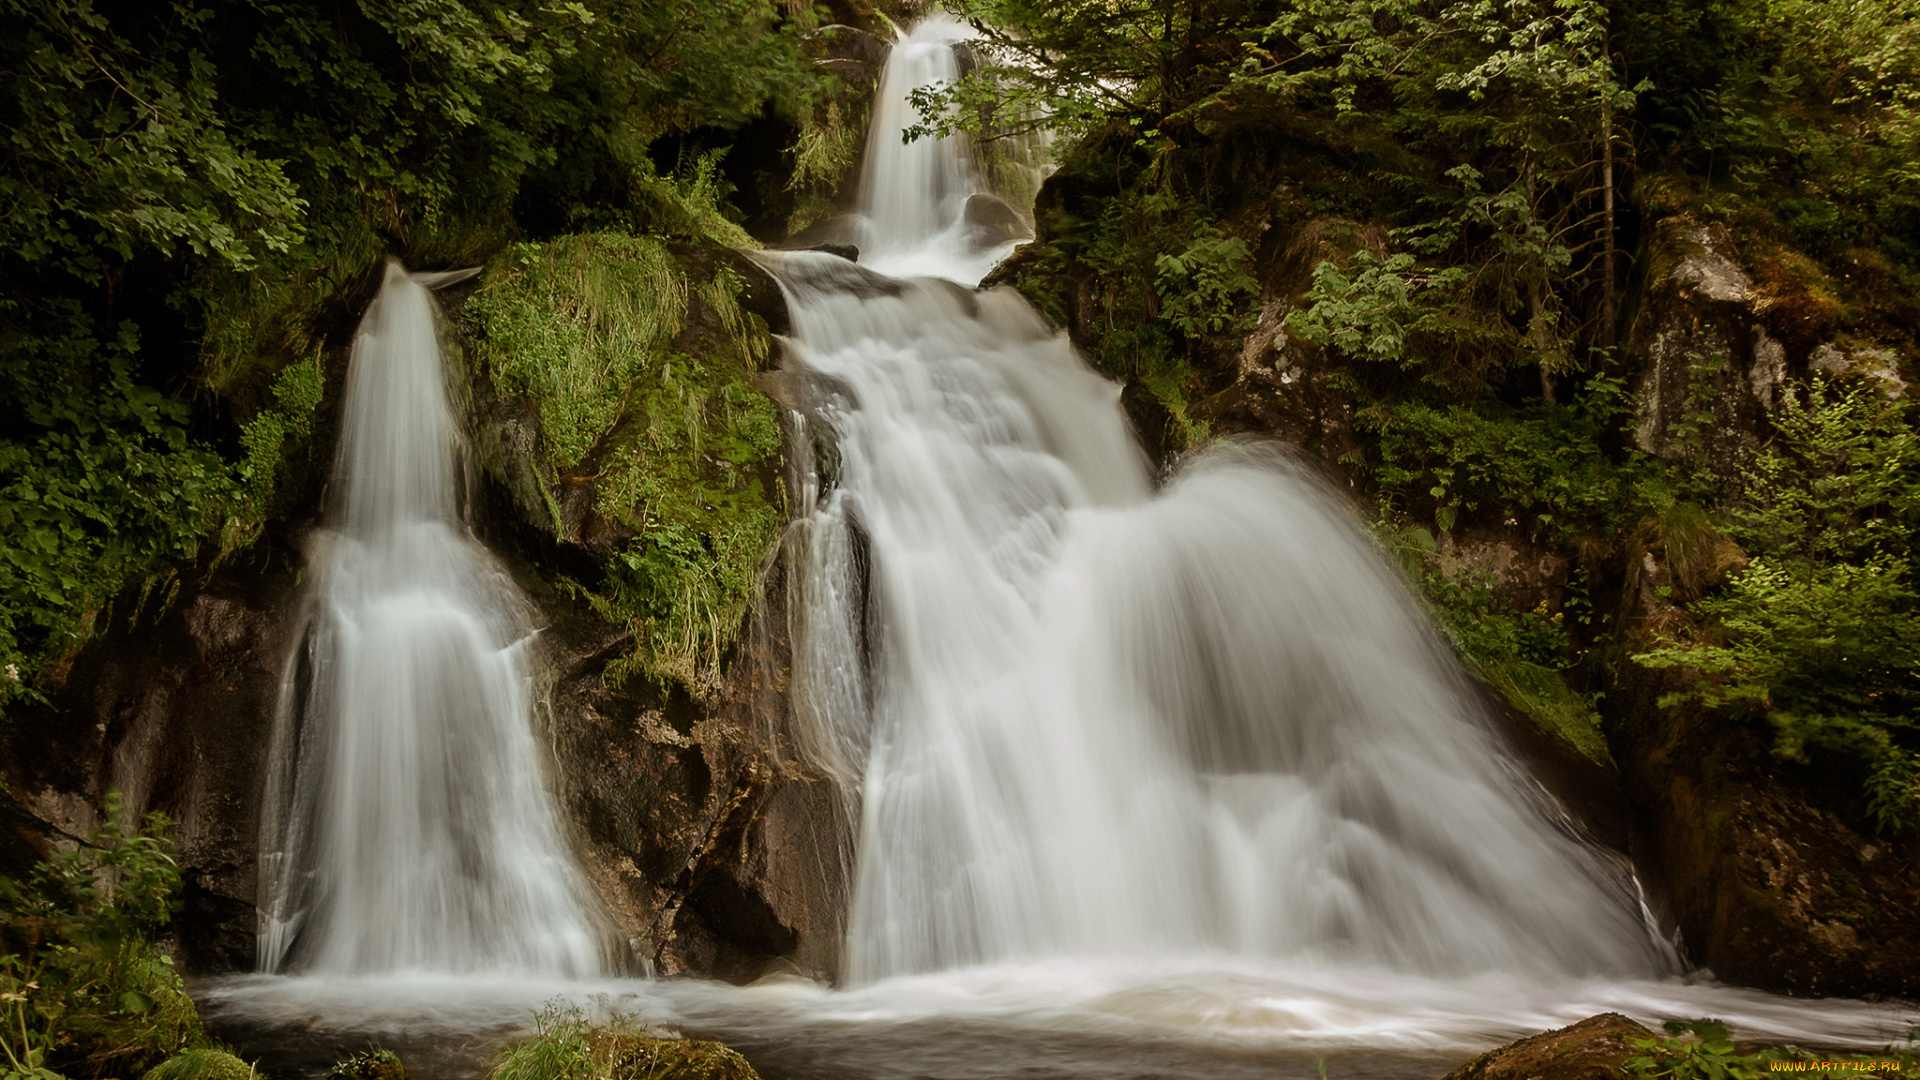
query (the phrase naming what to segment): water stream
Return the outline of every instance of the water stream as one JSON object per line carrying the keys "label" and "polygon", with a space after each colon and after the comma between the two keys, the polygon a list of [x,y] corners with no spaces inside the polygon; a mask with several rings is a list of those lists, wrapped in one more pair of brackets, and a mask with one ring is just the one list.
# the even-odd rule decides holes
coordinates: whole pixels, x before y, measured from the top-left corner
{"label": "water stream", "polygon": [[[525,1028],[533,1010],[554,998],[725,1038],[778,1077],[1228,1077],[1337,1075],[1430,1078],[1492,1044],[1614,1008],[1650,1021],[1714,1014],[1748,1037],[1875,1046],[1900,1039],[1915,1017],[1891,1005],[1790,1001],[1689,976],[1642,908],[1628,870],[1586,846],[1491,733],[1474,694],[1345,504],[1274,448],[1217,445],[1157,485],[1108,384],[1015,294],[970,287],[1006,250],[977,243],[962,217],[967,197],[983,189],[964,139],[900,145],[912,87],[953,77],[958,24],[934,18],[897,45],[883,78],[861,190],[862,264],[812,252],[765,253],[795,317],[786,363],[806,401],[797,424],[831,434],[839,467],[817,478],[794,531],[794,746],[845,785],[861,825],[841,988],[778,977],[750,986],[602,978],[594,918],[541,785],[519,600],[458,522],[455,428],[425,287],[394,267],[355,347],[335,525],[316,559],[308,644],[289,682],[286,761],[271,833],[264,971],[201,989],[218,1022],[262,1045],[294,1023],[352,1045],[447,1034],[470,1042]],[[477,1066],[454,1052],[440,1066],[448,1076]]]}
{"label": "water stream", "polygon": [[393,261],[353,343],[328,527],[313,539],[304,625],[282,696],[262,847],[261,971],[361,977],[418,972],[591,977],[601,972],[601,937],[546,788],[532,726],[531,628],[521,596],[460,520],[460,437],[428,283]]}

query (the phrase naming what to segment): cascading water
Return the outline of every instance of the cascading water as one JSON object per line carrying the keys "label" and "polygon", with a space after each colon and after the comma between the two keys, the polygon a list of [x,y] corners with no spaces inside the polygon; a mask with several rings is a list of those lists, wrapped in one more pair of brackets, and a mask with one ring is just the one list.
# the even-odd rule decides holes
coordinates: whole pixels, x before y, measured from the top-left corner
{"label": "cascading water", "polygon": [[283,695],[263,857],[261,969],[340,976],[406,972],[488,972],[584,977],[601,970],[600,937],[543,780],[540,751],[532,732],[531,630],[518,593],[460,520],[458,454],[461,444],[425,274],[417,278],[390,261],[381,290],[358,330],[351,352],[331,523],[313,550],[306,626]]}
{"label": "cascading water", "polygon": [[876,104],[861,197],[864,267],[818,253],[766,253],[788,293],[795,330],[787,351],[807,429],[823,425],[837,446],[792,531],[793,749],[847,787],[861,824],[842,989],[775,979],[746,989],[692,980],[579,980],[599,967],[594,921],[542,787],[530,726],[525,623],[516,593],[460,526],[455,507],[455,434],[426,291],[395,266],[355,345],[334,527],[316,553],[307,639],[289,683],[267,851],[263,967],[307,976],[233,978],[206,995],[217,1020],[270,1034],[323,1022],[381,1041],[442,1031],[454,1043],[518,1030],[553,997],[727,1039],[775,1076],[871,1080],[1047,1075],[1095,1080],[1361,1075],[1379,1080],[1430,1077],[1503,1040],[1615,1009],[1649,1021],[1715,1014],[1751,1038],[1880,1046],[1915,1023],[1912,1011],[1857,1002],[1788,1000],[1686,979],[1641,916],[1628,880],[1563,831],[1482,724],[1473,695],[1345,506],[1275,450],[1236,444],[1208,450],[1157,491],[1107,384],[1014,293],[970,289],[997,256],[965,229],[965,200],[982,188],[964,140],[900,144],[914,86],[952,77],[957,24],[936,16],[896,45]]}
{"label": "cascading water", "polygon": [[[839,473],[807,523],[798,674],[804,746],[834,748],[836,762],[863,761],[859,849],[846,947],[847,974],[857,981],[1047,954],[1213,950],[1446,977],[1500,971],[1568,975],[1652,975],[1674,968],[1624,878],[1556,828],[1484,727],[1472,694],[1349,512],[1274,451],[1231,445],[1203,455],[1157,494],[1120,412],[1117,388],[1099,378],[1011,291],[975,294],[941,281],[893,281],[824,254],[766,255],[787,289],[795,327],[789,362],[814,385],[810,420],[832,430]],[[965,141],[898,143],[913,87],[952,77],[954,24],[935,21],[897,45],[877,102],[860,206],[876,229],[894,228],[886,260],[967,279],[955,191],[971,173]]]}
{"label": "cascading water", "polygon": [[1007,252],[1002,246],[976,243],[964,213],[970,198],[985,191],[968,136],[957,133],[905,142],[904,135],[921,117],[909,98],[914,89],[954,81],[960,72],[954,46],[968,37],[967,27],[946,15],[927,17],[892,48],[873,102],[867,152],[862,167],[855,238],[864,264],[880,272],[897,276],[936,275],[976,282]]}

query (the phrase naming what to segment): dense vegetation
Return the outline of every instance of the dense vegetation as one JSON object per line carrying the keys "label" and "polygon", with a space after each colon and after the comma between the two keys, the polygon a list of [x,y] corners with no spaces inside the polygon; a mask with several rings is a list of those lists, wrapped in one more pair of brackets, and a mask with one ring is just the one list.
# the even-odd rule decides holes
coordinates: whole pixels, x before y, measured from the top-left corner
{"label": "dense vegetation", "polygon": [[[1061,171],[1037,208],[1043,239],[1005,274],[1086,343],[1097,367],[1129,384],[1128,404],[1149,442],[1169,458],[1245,421],[1232,418],[1253,334],[1330,374],[1292,435],[1343,470],[1376,505],[1383,537],[1404,554],[1462,652],[1503,696],[1592,757],[1605,755],[1590,702],[1627,662],[1614,610],[1594,610],[1597,583],[1644,550],[1659,549],[1676,579],[1658,587],[1677,616],[1630,646],[1639,663],[1677,678],[1668,707],[1705,706],[1766,721],[1783,758],[1826,755],[1860,776],[1877,826],[1895,834],[1920,823],[1912,528],[1919,485],[1909,410],[1872,377],[1787,386],[1762,443],[1728,450],[1710,401],[1717,359],[1701,356],[1671,446],[1636,445],[1627,346],[1661,220],[1683,219],[1737,238],[1772,336],[1802,355],[1821,342],[1882,350],[1890,374],[1911,342],[1920,269],[1919,23],[1911,0],[1511,0],[1328,0],[1088,3],[968,0],[957,5],[986,34],[982,64],[959,85],[923,97],[928,126],[1003,136],[1046,114],[1062,129]],[[1515,609],[1471,572],[1442,569],[1457,540],[1490,534],[1569,554],[1575,566],[1556,609]]]}
{"label": "dense vegetation", "polygon": [[688,211],[725,192],[712,155],[689,150],[770,115],[779,119],[818,175],[844,154],[844,86],[815,74],[801,40],[823,17],[808,6],[749,0],[700,4],[594,0],[559,5],[512,0],[369,0],[341,5],[294,0],[4,1],[0,99],[0,433],[0,701],[42,697],[60,685],[77,651],[114,613],[125,619],[166,601],[183,569],[251,543],[269,517],[313,490],[288,480],[304,452],[327,358],[368,296],[383,254],[428,267],[482,262],[508,242],[589,229],[741,240],[738,228]]}
{"label": "dense vegetation", "polygon": [[171,920],[180,878],[163,834],[168,822],[156,813],[135,829],[120,822],[120,802],[111,795],[104,806],[107,822],[76,849],[46,859],[27,882],[0,881],[0,913],[4,915],[8,935],[0,961],[0,1002],[5,1008],[0,1043],[10,1074],[41,1079],[64,1075],[138,1075],[174,1053],[203,1045],[198,1017],[171,959],[152,944]]}

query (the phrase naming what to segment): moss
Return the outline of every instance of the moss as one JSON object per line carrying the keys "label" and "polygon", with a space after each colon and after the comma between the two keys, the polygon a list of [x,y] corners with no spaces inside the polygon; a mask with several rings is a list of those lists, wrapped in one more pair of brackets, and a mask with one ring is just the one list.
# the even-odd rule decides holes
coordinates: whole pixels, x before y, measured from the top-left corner
{"label": "moss", "polygon": [[658,1037],[629,1018],[616,1015],[603,1024],[589,1024],[578,1010],[549,1009],[539,1017],[536,1033],[502,1048],[488,1080],[759,1080],[757,1073],[739,1053],[717,1043]]}
{"label": "moss", "polygon": [[228,1051],[208,1048],[189,1050],[176,1055],[148,1070],[141,1080],[251,1080],[255,1075],[254,1068]]}
{"label": "moss", "polygon": [[1573,691],[1560,670],[1514,658],[1495,655],[1484,659],[1472,658],[1475,673],[1509,705],[1531,720],[1540,729],[1600,766],[1611,766],[1613,761],[1595,709],[1588,698]]}
{"label": "moss", "polygon": [[1491,578],[1455,580],[1437,569],[1438,543],[1427,529],[1417,525],[1398,528],[1384,521],[1376,523],[1376,535],[1400,559],[1418,588],[1429,611],[1469,672],[1539,729],[1600,766],[1614,765],[1593,700],[1570,687],[1565,671],[1571,651],[1563,612],[1550,612],[1544,601],[1532,611],[1520,611],[1494,593]]}
{"label": "moss", "polygon": [[605,552],[605,579],[577,587],[604,617],[632,628],[637,649],[608,671],[615,681],[634,671],[683,684],[698,694],[716,690],[723,660],[747,616],[760,566],[778,537],[783,517],[768,489],[783,441],[776,408],[750,381],[771,350],[765,326],[740,308],[741,280],[723,261],[711,275],[694,276],[663,241],[651,237],[601,232],[512,248],[493,263],[467,312],[480,332],[478,359],[501,392],[531,400],[540,419],[547,476],[542,489],[555,535],[567,540],[560,489],[590,484],[593,512],[625,538]]}

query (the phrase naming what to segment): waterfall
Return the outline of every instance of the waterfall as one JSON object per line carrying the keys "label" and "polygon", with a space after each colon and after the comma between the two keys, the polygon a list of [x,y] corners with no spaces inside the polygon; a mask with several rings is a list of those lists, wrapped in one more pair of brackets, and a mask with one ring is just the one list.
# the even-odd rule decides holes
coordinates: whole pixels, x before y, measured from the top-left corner
{"label": "waterfall", "polygon": [[312,546],[303,633],[283,690],[263,842],[261,970],[333,975],[478,972],[581,977],[600,973],[602,940],[542,774],[529,660],[533,632],[520,594],[460,520],[459,433],[427,279],[393,263],[353,342],[329,524]]}
{"label": "waterfall", "polygon": [[896,280],[821,253],[769,253],[764,260],[785,285],[795,323],[787,363],[808,388],[806,421],[830,430],[839,464],[807,512],[797,588],[796,723],[830,775],[857,761],[861,828],[844,960],[853,983],[1045,954],[1220,951],[1337,967],[1448,977],[1493,972],[1651,977],[1675,963],[1644,921],[1630,881],[1561,829],[1490,730],[1478,700],[1392,570],[1342,501],[1275,449],[1234,443],[1207,450],[1158,490],[1119,409],[1118,393],[1009,289],[975,293],[952,282],[977,280],[954,193],[973,176],[965,141],[899,143],[911,89],[952,76],[955,24],[935,20],[897,45],[882,81],[860,203],[888,270],[907,265],[949,280]]}
{"label": "waterfall", "polygon": [[915,89],[954,82],[961,72],[954,46],[969,37],[968,28],[948,15],[935,13],[922,21],[890,51],[875,95],[857,199],[857,241],[862,263],[883,273],[899,276],[950,276],[973,283],[1009,252],[1012,245],[978,244],[971,235],[965,211],[970,198],[987,190],[975,164],[971,139],[960,133],[905,142],[904,135],[921,117],[909,97]]}

